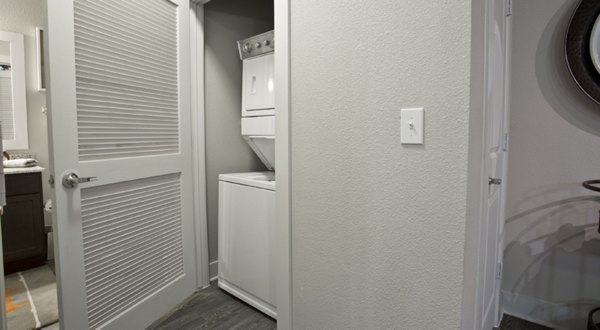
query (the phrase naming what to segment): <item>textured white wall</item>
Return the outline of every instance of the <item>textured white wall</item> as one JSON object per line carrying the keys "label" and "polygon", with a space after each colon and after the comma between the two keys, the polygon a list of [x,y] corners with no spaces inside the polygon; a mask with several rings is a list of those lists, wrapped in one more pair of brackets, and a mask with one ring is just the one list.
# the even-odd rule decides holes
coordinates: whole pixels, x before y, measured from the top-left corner
{"label": "textured white wall", "polygon": [[[24,35],[26,75],[26,89],[28,120],[29,150],[20,150],[25,152],[34,153],[40,165],[47,168],[49,164],[46,115],[42,113],[42,107],[46,105],[46,96],[45,92],[37,92],[37,79],[35,26],[43,27],[45,24],[45,18],[43,12],[43,0],[0,0],[0,30],[20,33]],[[49,198],[50,194],[50,188],[46,177],[47,173],[44,173],[43,185],[45,198]]]}
{"label": "textured white wall", "polygon": [[594,307],[600,307],[600,235],[597,231],[600,195],[581,188],[581,181],[600,178],[600,106],[587,99],[574,83],[567,70],[564,58],[564,41],[567,25],[579,0],[528,0],[514,1],[512,87],[510,131],[511,139],[508,168],[506,241],[503,287],[503,306],[508,312],[551,324],[561,328],[584,329],[586,314]]}
{"label": "textured white wall", "polygon": [[265,170],[264,166],[241,136],[242,63],[239,57],[236,41],[241,39],[268,31],[273,29],[273,2],[269,0],[257,0],[250,3],[244,0],[214,0],[205,5],[205,111],[207,199],[209,254],[209,261],[215,261],[218,257],[218,175],[222,173],[233,173]]}
{"label": "textured white wall", "polygon": [[[460,324],[465,228],[470,76],[471,0],[438,1],[291,1],[291,140],[293,325],[298,328],[458,328]],[[425,146],[401,146],[399,126],[400,107],[425,106]]]}

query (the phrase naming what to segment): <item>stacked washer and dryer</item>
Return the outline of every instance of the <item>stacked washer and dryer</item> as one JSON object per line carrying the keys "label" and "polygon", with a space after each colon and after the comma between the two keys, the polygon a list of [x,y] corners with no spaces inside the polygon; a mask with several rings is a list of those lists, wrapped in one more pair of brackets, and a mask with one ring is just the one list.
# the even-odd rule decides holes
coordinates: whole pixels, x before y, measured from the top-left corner
{"label": "stacked washer and dryer", "polygon": [[275,175],[275,117],[274,94],[274,32],[270,31],[238,42],[238,47],[243,66],[242,107],[241,116],[241,134],[269,171],[244,173],[224,174],[219,175],[219,240],[218,255],[219,263],[218,286],[270,316],[276,319],[275,290]]}

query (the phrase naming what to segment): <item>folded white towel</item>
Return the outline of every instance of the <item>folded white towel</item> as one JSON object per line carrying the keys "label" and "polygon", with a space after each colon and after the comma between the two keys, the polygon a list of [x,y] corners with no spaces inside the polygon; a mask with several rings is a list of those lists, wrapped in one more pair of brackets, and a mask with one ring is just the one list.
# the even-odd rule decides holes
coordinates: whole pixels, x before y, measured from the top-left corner
{"label": "folded white towel", "polygon": [[9,168],[22,168],[36,166],[37,164],[37,160],[30,158],[25,158],[27,159],[23,159],[5,160],[3,162],[3,166]]}

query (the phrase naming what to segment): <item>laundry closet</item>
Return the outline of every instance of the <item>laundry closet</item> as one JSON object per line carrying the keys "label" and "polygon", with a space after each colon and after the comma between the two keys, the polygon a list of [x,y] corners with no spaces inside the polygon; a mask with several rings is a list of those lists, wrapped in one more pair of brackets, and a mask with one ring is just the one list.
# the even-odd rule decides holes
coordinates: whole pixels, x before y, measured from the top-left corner
{"label": "laundry closet", "polygon": [[210,271],[211,280],[217,280],[219,287],[273,318],[276,318],[275,301],[275,143],[274,58],[273,1],[212,0],[204,5],[204,81],[205,141],[207,213]]}

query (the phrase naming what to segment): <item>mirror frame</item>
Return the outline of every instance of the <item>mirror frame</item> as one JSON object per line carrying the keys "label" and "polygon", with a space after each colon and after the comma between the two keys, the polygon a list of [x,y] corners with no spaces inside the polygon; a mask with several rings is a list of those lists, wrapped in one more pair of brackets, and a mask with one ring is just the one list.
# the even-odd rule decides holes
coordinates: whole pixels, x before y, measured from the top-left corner
{"label": "mirror frame", "polygon": [[29,148],[28,139],[27,116],[26,91],[25,59],[24,44],[24,38],[23,34],[4,31],[0,31],[0,41],[10,42],[10,60],[11,64],[13,104],[15,140],[7,140],[3,139],[3,150],[25,150]]}
{"label": "mirror frame", "polygon": [[44,69],[45,64],[44,51],[43,52],[44,46],[45,32],[44,28],[40,27],[36,27],[36,60],[37,82],[37,90],[40,92],[45,92],[46,90],[45,67]]}
{"label": "mirror frame", "polygon": [[568,68],[573,78],[581,90],[591,99],[600,104],[600,74],[594,64],[591,46],[598,45],[597,40],[591,40],[594,36],[593,31],[600,17],[600,1],[596,0],[581,0],[572,17],[568,28],[565,45],[565,55]]}

